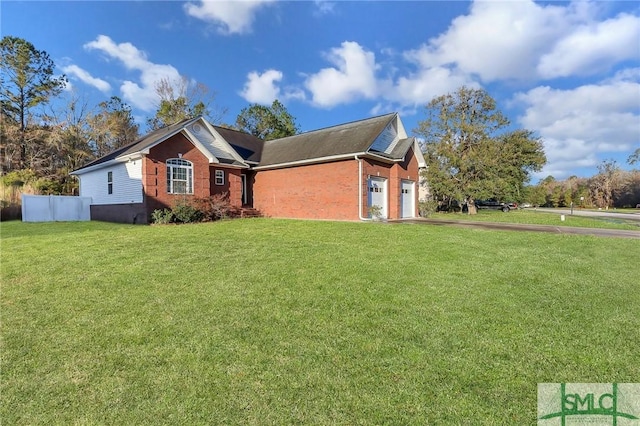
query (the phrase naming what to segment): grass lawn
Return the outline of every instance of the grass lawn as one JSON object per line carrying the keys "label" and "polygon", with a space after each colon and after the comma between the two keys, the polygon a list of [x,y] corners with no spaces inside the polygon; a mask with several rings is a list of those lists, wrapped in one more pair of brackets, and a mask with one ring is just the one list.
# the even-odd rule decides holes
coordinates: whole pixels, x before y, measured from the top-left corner
{"label": "grass lawn", "polygon": [[509,223],[515,223],[545,225],[564,226],[594,228],[634,230],[640,231],[640,221],[636,221],[619,218],[601,217],[591,217],[572,215],[565,215],[565,221],[562,221],[559,213],[554,213],[529,209],[512,210],[506,213],[498,210],[494,210],[480,209],[476,215],[469,215],[465,213],[450,213],[440,212],[432,214],[429,218],[441,219]]}
{"label": "grass lawn", "polygon": [[640,378],[640,244],[636,240],[424,226],[252,219],[182,226],[135,226],[98,223],[33,223],[5,222],[1,224],[2,346],[0,418],[3,424],[314,424],[376,425],[385,424],[535,424],[538,382],[638,382]]}

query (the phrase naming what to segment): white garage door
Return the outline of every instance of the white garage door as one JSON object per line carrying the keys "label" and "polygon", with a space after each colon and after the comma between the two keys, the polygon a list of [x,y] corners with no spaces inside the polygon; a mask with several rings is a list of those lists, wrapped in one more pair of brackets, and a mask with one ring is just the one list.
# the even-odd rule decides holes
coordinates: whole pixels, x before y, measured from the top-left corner
{"label": "white garage door", "polygon": [[414,182],[410,181],[403,180],[401,183],[401,218],[410,218],[415,216],[415,211],[414,204],[415,200],[414,189],[415,187]]}
{"label": "white garage door", "polygon": [[383,218],[387,218],[387,213],[386,202],[387,198],[386,193],[386,179],[377,177],[373,177],[368,179],[368,206],[379,206],[382,219]]}

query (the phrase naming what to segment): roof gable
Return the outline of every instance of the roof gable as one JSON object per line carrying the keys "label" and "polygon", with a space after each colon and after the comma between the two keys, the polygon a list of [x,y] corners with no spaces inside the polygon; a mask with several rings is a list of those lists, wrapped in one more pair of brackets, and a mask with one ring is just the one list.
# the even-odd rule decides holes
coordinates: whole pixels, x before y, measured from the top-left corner
{"label": "roof gable", "polygon": [[148,154],[150,149],[162,143],[177,134],[182,132],[189,141],[213,163],[233,164],[239,166],[248,167],[241,156],[236,152],[230,144],[225,141],[202,116],[190,119],[186,119],[172,125],[151,132],[132,143],[116,150],[76,170],[71,174],[81,174],[86,171],[107,166],[114,162],[118,162]]}

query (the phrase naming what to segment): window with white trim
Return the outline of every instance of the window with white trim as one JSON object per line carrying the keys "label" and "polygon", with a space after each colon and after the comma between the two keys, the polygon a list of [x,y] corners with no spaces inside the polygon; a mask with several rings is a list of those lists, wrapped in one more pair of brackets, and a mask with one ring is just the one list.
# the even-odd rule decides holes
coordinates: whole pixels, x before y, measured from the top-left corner
{"label": "window with white trim", "polygon": [[107,187],[108,193],[109,195],[113,194],[113,172],[111,171],[110,170],[107,174]]}
{"label": "window with white trim", "polygon": [[215,184],[218,185],[224,185],[224,171],[222,170],[215,170]]}
{"label": "window with white trim", "polygon": [[193,194],[193,166],[191,162],[180,158],[166,160],[167,172],[167,192],[173,194]]}

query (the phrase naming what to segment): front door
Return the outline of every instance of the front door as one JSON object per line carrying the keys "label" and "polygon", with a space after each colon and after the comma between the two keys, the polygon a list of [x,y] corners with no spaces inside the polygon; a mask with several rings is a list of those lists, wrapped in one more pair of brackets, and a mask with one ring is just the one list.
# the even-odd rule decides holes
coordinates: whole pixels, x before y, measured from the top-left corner
{"label": "front door", "polygon": [[245,174],[241,174],[241,198],[243,206],[248,204],[247,187],[247,177]]}

